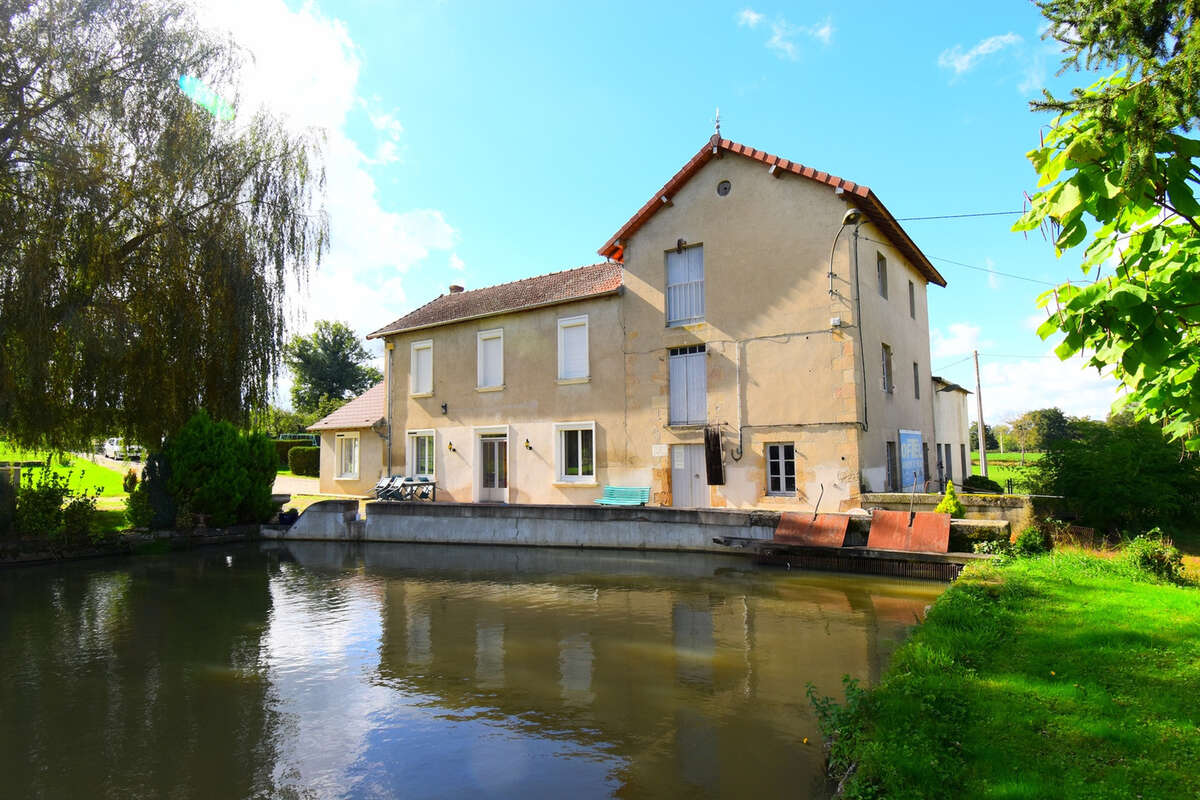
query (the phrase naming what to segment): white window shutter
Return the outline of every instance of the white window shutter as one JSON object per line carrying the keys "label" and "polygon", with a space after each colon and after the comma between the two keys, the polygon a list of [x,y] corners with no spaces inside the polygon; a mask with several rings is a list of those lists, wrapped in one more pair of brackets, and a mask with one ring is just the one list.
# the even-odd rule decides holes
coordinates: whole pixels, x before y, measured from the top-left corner
{"label": "white window shutter", "polygon": [[669,384],[670,398],[669,419],[670,423],[683,423],[687,421],[688,404],[687,399],[688,395],[687,366],[688,360],[686,356],[673,356],[668,359],[669,363]]}
{"label": "white window shutter", "polygon": [[585,378],[589,376],[588,331],[587,322],[565,325],[561,329],[560,345],[562,349],[560,378],[564,379]]}
{"label": "white window shutter", "polygon": [[703,351],[686,356],[686,361],[688,365],[687,374],[687,421],[691,423],[700,423],[706,421],[707,417],[706,372],[706,355]]}
{"label": "white window shutter", "polygon": [[490,337],[482,340],[481,351],[482,367],[481,371],[482,379],[481,386],[488,387],[499,386],[503,384],[502,364],[502,337]]}

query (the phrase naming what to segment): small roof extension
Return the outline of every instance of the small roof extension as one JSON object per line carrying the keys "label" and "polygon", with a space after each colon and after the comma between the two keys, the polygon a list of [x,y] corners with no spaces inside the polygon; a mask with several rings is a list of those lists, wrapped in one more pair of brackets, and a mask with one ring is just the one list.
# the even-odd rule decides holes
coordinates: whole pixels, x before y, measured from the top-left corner
{"label": "small roof extension", "polygon": [[613,262],[605,262],[533,277],[480,289],[444,294],[389,324],[369,334],[368,339],[511,312],[531,309],[617,293],[622,287],[623,277],[621,264]]}
{"label": "small roof extension", "polygon": [[759,161],[774,173],[793,174],[828,186],[834,190],[841,190],[841,195],[847,202],[851,202],[865,214],[930,282],[943,287],[947,284],[944,278],[930,262],[873,192],[867,187],[783,158],[714,135],[704,147],[680,170],[599,249],[599,255],[618,261],[623,261],[624,245],[632,234],[642,226],[674,196],[709,161],[728,153]]}
{"label": "small roof extension", "polygon": [[386,392],[385,383],[381,381],[330,414],[307,428],[307,431],[339,430],[370,428],[382,420],[385,415]]}

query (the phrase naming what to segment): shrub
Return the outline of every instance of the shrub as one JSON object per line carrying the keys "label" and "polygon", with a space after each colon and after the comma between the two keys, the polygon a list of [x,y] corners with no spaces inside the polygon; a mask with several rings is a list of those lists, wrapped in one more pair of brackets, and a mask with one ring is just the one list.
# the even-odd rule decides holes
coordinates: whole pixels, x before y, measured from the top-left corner
{"label": "shrub", "polygon": [[126,503],[125,516],[129,525],[136,528],[151,528],[154,520],[154,509],[151,502],[150,491],[145,481],[137,484],[129,494]]}
{"label": "shrub", "polygon": [[952,518],[962,518],[965,514],[965,509],[963,505],[959,500],[952,481],[947,481],[946,491],[944,497],[934,510],[938,513],[949,513]]}
{"label": "shrub", "polygon": [[0,473],[0,539],[12,535],[15,513],[16,492],[7,477],[7,473]]}
{"label": "shrub", "polygon": [[26,472],[16,498],[15,528],[21,536],[57,539],[63,535],[62,506],[69,493],[66,478],[46,468],[35,471]]}
{"label": "shrub", "polygon": [[1014,555],[1021,557],[1033,556],[1043,554],[1050,550],[1050,543],[1046,532],[1036,526],[1029,526],[1015,536],[1012,542],[1012,550]]}
{"label": "shrub", "polygon": [[130,468],[123,477],[122,482],[123,490],[127,493],[132,493],[138,484],[139,480],[136,471]]}
{"label": "shrub", "polygon": [[303,441],[276,439],[272,440],[276,455],[278,466],[281,468],[290,466],[289,454],[291,449],[297,446],[303,446]]}
{"label": "shrub", "polygon": [[271,500],[274,482],[278,468],[277,459],[277,451],[268,437],[263,434],[251,434],[243,439],[244,445],[243,464],[248,476],[248,485],[238,512],[238,520],[246,522],[265,522],[278,510]]}
{"label": "shrub", "polygon": [[134,524],[138,527],[145,527],[158,530],[169,528],[174,525],[177,504],[169,489],[171,473],[170,463],[165,452],[152,454],[147,458],[138,489],[145,491],[146,502],[150,509],[149,518]]}
{"label": "shrub", "polygon": [[94,543],[103,540],[103,533],[96,528],[96,500],[94,495],[83,494],[78,496],[71,497],[62,509],[62,523],[63,537],[68,540],[81,541],[85,539]]}
{"label": "shrub", "polygon": [[320,447],[303,446],[301,447],[293,447],[289,452],[288,457],[290,470],[297,475],[319,477],[320,457]]}
{"label": "shrub", "polygon": [[1140,571],[1152,575],[1161,580],[1176,581],[1181,578],[1183,565],[1181,552],[1167,539],[1163,535],[1160,529],[1155,528],[1126,542],[1122,555],[1127,562]]}
{"label": "shrub", "polygon": [[979,552],[977,548],[981,543],[1000,542],[1008,545],[1009,534],[1006,529],[979,525],[981,526],[957,527],[951,529],[949,541],[949,549],[953,552]]}
{"label": "shrub", "polygon": [[973,493],[1004,494],[1004,489],[999,483],[995,481],[980,475],[971,475],[963,480],[962,485],[964,492]]}

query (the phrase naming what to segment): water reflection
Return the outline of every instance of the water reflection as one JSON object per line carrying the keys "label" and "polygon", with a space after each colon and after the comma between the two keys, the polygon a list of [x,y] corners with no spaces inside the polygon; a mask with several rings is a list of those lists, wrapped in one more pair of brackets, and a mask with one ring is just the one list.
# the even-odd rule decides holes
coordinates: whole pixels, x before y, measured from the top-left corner
{"label": "water reflection", "polygon": [[875,680],[899,640],[941,589],[939,585],[757,569],[739,558],[498,548],[293,543],[11,571],[0,576],[0,764],[13,796],[346,797],[551,796],[820,796],[820,751],[814,719],[804,695],[805,683],[836,695],[842,674]]}

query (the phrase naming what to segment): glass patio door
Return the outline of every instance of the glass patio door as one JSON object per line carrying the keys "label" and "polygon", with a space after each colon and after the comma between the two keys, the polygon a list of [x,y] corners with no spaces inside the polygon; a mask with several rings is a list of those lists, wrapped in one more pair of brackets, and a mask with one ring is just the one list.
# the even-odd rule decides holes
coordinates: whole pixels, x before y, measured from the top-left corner
{"label": "glass patio door", "polygon": [[480,502],[505,502],[507,498],[507,435],[500,435],[485,435],[480,437],[480,451],[481,455],[480,472]]}

